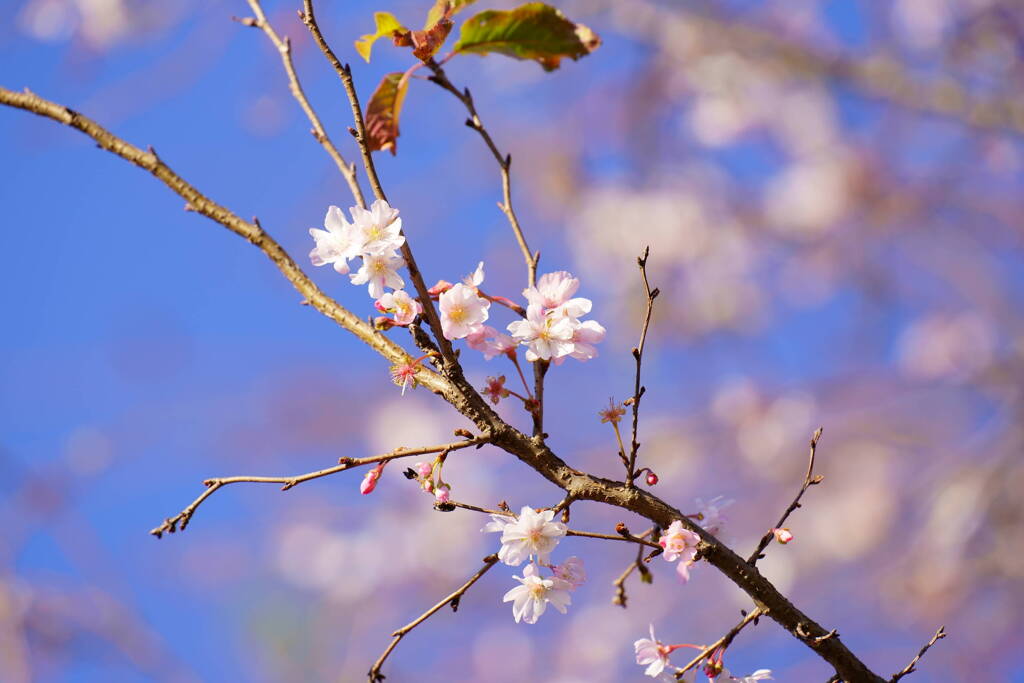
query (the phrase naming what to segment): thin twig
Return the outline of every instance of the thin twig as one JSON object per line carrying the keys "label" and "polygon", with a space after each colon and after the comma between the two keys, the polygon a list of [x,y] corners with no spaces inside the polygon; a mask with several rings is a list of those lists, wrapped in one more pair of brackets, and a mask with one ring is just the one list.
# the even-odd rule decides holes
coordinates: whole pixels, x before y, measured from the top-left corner
{"label": "thin twig", "polygon": [[484,565],[468,580],[461,586],[411,622],[392,633],[393,639],[373,665],[368,674],[370,683],[377,683],[385,678],[380,672],[382,666],[387,658],[406,634],[445,606],[450,604],[453,610],[457,610],[459,601],[466,591],[486,573],[498,560],[496,553],[483,558]]}
{"label": "thin twig", "polygon": [[[341,63],[327,43],[321,32],[315,17],[312,0],[304,0],[300,17],[309,30],[317,45],[340,77],[351,107],[354,124],[354,134],[371,187],[376,198],[380,200],[387,201],[368,146],[365,123],[349,65]],[[400,250],[406,266],[417,293],[417,298],[423,308],[425,318],[434,334],[445,365],[450,369],[456,368],[458,364],[450,341],[443,335],[440,321],[427,287],[410,248],[408,236]],[[250,4],[258,0],[249,0]]]}
{"label": "thin twig", "polygon": [[334,161],[349,187],[357,204],[365,207],[365,200],[357,179],[355,164],[346,162],[328,136],[318,116],[308,100],[301,85],[294,67],[290,40],[279,36],[267,19],[258,0],[246,0],[255,15],[255,19],[250,18],[238,19],[243,24],[261,29],[268,37],[278,51],[287,76],[291,93],[298,102],[312,125],[312,135],[324,148]]}
{"label": "thin twig", "polygon": [[[98,146],[148,171],[184,199],[190,210],[210,218],[253,244],[267,256],[302,296],[304,301],[348,331],[393,363],[408,363],[412,360],[404,349],[320,290],[290,256],[256,221],[246,221],[223,206],[210,199],[176,173],[154,153],[145,151],[108,131],[91,119],[67,107],[42,98],[28,91],[18,93],[0,86],[0,104],[18,108],[43,116],[76,129],[95,140]],[[449,382],[428,368],[422,368],[416,377],[418,383],[437,393],[443,393],[452,390]]]}
{"label": "thin twig", "polygon": [[904,677],[912,673],[916,670],[916,665],[930,648],[939,640],[946,637],[944,626],[940,626],[928,643],[924,645],[910,663],[902,670],[890,678],[889,683],[895,683]]}
{"label": "thin twig", "polygon": [[722,637],[714,643],[706,648],[685,666],[676,670],[675,675],[676,679],[680,680],[685,673],[692,668],[697,665],[708,656],[720,648],[724,650],[728,647],[736,636],[750,623],[766,613],[766,609],[758,607],[748,614]]}
{"label": "thin twig", "polygon": [[613,535],[582,531],[570,529],[566,531],[566,536],[576,536],[609,540],[622,541],[631,542],[661,550],[661,548],[658,544],[639,537],[627,534],[621,535]]}
{"label": "thin twig", "polygon": [[399,458],[432,453],[453,451],[488,442],[486,435],[464,441],[417,448],[398,448],[384,454],[360,458],[342,458],[339,465],[309,473],[287,477],[241,476],[208,479],[203,482],[207,489],[178,515],[167,519],[158,527],[149,532],[158,538],[162,537],[163,533],[173,533],[177,531],[184,531],[196,510],[208,497],[224,486],[236,483],[278,483],[283,485],[281,490],[285,491],[301,483],[372,463],[384,462]]}
{"label": "thin twig", "polygon": [[[613,604],[616,604],[626,608],[627,604],[627,597],[625,589],[625,582],[634,570],[640,570],[642,580],[646,574],[649,579],[649,572],[644,565],[644,560],[643,556],[644,550],[644,546],[638,546],[636,558],[613,582],[613,585],[616,589],[616,593],[612,600]],[[657,527],[651,527],[637,537],[641,538],[645,538],[654,532]]]}
{"label": "thin twig", "polygon": [[823,476],[813,474],[817,445],[823,433],[823,428],[819,427],[814,433],[811,438],[808,464],[804,480],[799,491],[794,499],[787,508],[779,520],[761,539],[755,551],[748,557],[747,561],[752,567],[762,557],[762,553],[774,538],[774,529],[781,528],[792,512],[801,507],[800,500],[809,487],[821,483]]}
{"label": "thin twig", "polygon": [[632,417],[632,436],[630,452],[627,467],[627,486],[633,487],[636,476],[636,461],[640,444],[638,440],[638,418],[640,401],[647,389],[641,385],[641,374],[642,358],[649,326],[652,314],[654,301],[660,292],[656,287],[653,291],[649,284],[646,267],[650,249],[646,247],[643,256],[637,258],[637,263],[641,274],[646,296],[646,310],[638,345],[632,351],[636,366],[635,376],[634,393],[631,399]]}

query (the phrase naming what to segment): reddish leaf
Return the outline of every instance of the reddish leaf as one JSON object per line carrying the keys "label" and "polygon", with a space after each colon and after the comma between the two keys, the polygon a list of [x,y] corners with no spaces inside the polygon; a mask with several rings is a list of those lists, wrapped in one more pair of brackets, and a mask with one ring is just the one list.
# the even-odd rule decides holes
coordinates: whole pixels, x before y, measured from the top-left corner
{"label": "reddish leaf", "polygon": [[403,71],[386,74],[371,97],[366,109],[366,120],[367,142],[369,151],[390,150],[393,155],[397,153],[397,138],[399,134],[398,122],[408,85],[408,79]]}

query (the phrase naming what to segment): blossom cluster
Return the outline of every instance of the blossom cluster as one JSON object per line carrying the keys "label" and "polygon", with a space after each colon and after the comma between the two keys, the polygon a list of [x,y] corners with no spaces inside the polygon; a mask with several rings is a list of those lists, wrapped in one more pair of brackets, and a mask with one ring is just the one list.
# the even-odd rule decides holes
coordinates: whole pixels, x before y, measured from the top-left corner
{"label": "blossom cluster", "polygon": [[[507,591],[502,602],[513,602],[513,616],[516,622],[535,623],[550,604],[563,615],[571,603],[570,593],[587,581],[582,560],[572,556],[559,565],[550,565],[550,554],[568,529],[563,523],[553,521],[554,510],[538,512],[529,506],[524,506],[517,517],[510,514],[491,514],[492,520],[481,531],[501,533],[501,547],[498,553],[499,560],[513,567],[528,562],[522,577],[513,576],[521,584]],[[548,568],[552,574],[545,576],[541,573],[541,567]]]}
{"label": "blossom cluster", "polygon": [[[674,673],[667,671],[670,666],[670,654],[677,649],[688,647],[700,650],[705,649],[699,646],[688,644],[667,645],[655,637],[653,625],[650,625],[650,638],[642,638],[635,641],[634,646],[637,665],[646,666],[645,675],[667,683],[679,680]],[[760,669],[745,677],[735,677],[721,664],[724,650],[720,649],[706,657],[703,672],[710,683],[722,676],[724,680],[742,683],[755,683],[762,680],[773,680],[771,669]]]}
{"label": "blossom cluster", "polygon": [[441,462],[437,458],[434,462],[418,462],[413,467],[406,471],[406,478],[415,479],[420,483],[421,490],[434,495],[436,503],[444,505],[450,502],[450,486],[442,481],[440,476]]}
{"label": "blossom cluster", "polygon": [[[309,231],[316,245],[309,255],[314,266],[331,264],[339,274],[349,274],[349,261],[357,257],[361,258],[361,266],[357,272],[349,276],[353,285],[366,284],[377,309],[394,316],[389,322],[396,325],[409,325],[422,311],[421,304],[404,291],[405,282],[397,271],[406,264],[398,250],[406,243],[402,232],[402,220],[397,209],[392,208],[386,201],[378,199],[367,209],[358,206],[350,207],[351,224],[337,206],[329,206],[324,222],[324,231],[312,227]],[[386,292],[385,288],[391,288],[393,292]]]}

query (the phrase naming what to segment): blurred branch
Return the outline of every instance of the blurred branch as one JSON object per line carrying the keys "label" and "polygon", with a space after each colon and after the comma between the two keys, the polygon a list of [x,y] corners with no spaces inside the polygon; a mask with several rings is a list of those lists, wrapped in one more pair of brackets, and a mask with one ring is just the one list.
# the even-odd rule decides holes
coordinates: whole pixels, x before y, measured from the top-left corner
{"label": "blurred branch", "polygon": [[745,615],[743,619],[712,645],[708,646],[692,660],[682,668],[677,668],[675,675],[676,680],[680,680],[687,671],[696,666],[704,659],[720,648],[724,651],[741,631],[751,622],[755,622],[761,616],[765,614],[767,610],[761,607],[757,607],[751,612]]}
{"label": "blurred branch", "polygon": [[378,683],[386,678],[379,672],[387,658],[406,634],[445,606],[450,604],[453,611],[457,611],[460,600],[467,590],[483,576],[498,561],[496,553],[483,558],[484,565],[468,580],[461,586],[411,622],[402,627],[394,632],[392,641],[373,665],[368,674],[370,683]]}
{"label": "blurred branch", "polygon": [[641,374],[642,358],[653,309],[653,304],[660,292],[657,288],[651,290],[648,279],[646,268],[650,248],[646,247],[643,256],[636,258],[644,286],[646,298],[646,310],[638,346],[631,351],[636,363],[634,394],[629,401],[632,411],[632,436],[630,452],[628,460],[626,484],[632,488],[636,475],[636,461],[640,444],[638,440],[638,427],[639,405],[642,397],[646,391],[645,387],[641,385]]}
{"label": "blurred branch", "polygon": [[[350,130],[356,139],[368,178],[376,198],[380,200],[387,201],[368,146],[365,124],[349,65],[340,62],[324,38],[315,17],[312,0],[304,0],[302,10],[299,15],[328,61],[340,77],[351,107],[355,128]],[[433,332],[444,362],[443,366],[447,371],[462,375],[450,341],[444,337],[437,312],[411,250],[408,237],[401,247],[401,253],[423,309],[423,313]],[[247,0],[252,4],[258,4],[258,0]]]}
{"label": "blurred branch", "polygon": [[224,486],[236,483],[278,483],[283,484],[281,491],[285,491],[301,483],[372,463],[386,462],[398,458],[442,452],[447,453],[452,451],[483,444],[489,441],[488,436],[480,436],[468,440],[440,445],[415,448],[407,448],[401,447],[384,454],[362,458],[341,458],[337,466],[299,475],[287,477],[241,476],[208,479],[203,482],[207,489],[178,515],[166,519],[161,526],[151,529],[150,533],[160,539],[165,532],[184,531],[196,510],[208,497]]}
{"label": "blurred branch", "polygon": [[361,206],[367,205],[357,179],[355,164],[346,162],[328,136],[320,120],[308,100],[303,90],[294,67],[291,45],[288,37],[281,38],[267,20],[260,3],[255,0],[248,0],[249,5],[256,18],[234,18],[244,25],[261,29],[267,36],[278,51],[288,79],[290,91],[301,107],[312,125],[311,133],[332,158],[346,181],[357,204]]}
{"label": "blurred branch", "polygon": [[[380,354],[393,363],[408,363],[412,359],[399,345],[375,330],[372,326],[349,311],[318,288],[279,244],[263,229],[258,220],[246,221],[222,206],[209,199],[177,174],[159,158],[152,148],[146,152],[114,135],[87,117],[62,105],[41,98],[27,90],[20,93],[0,87],[0,104],[25,110],[75,128],[96,141],[99,147],[113,153],[150,172],[186,201],[186,209],[207,216],[247,240],[261,250],[304,297],[304,301],[353,334]],[[424,367],[417,375],[416,381],[438,394],[451,390],[448,381]]]}
{"label": "blurred branch", "polygon": [[928,643],[924,645],[910,663],[902,670],[889,679],[889,683],[895,683],[904,677],[916,671],[916,665],[929,649],[939,640],[946,637],[946,633],[944,630],[944,626],[940,626]]}
{"label": "blurred branch", "polygon": [[748,557],[747,562],[753,567],[757,561],[763,557],[762,553],[771,542],[774,537],[774,529],[781,528],[792,512],[801,507],[800,500],[809,487],[821,483],[823,476],[813,474],[817,445],[824,431],[820,426],[812,436],[810,443],[810,451],[808,464],[804,480],[799,491],[794,499],[787,508],[777,523],[763,536],[754,552]]}
{"label": "blurred branch", "polygon": [[907,109],[949,118],[977,128],[1024,134],[1024,102],[1014,97],[981,97],[973,95],[966,87],[951,77],[926,80],[892,57],[881,55],[859,59],[829,54],[789,40],[768,29],[686,10],[665,10],[658,6],[638,1],[631,3],[631,12],[619,14],[623,19],[621,28],[643,33],[646,38],[662,33],[669,14],[683,18],[690,26],[689,35],[698,36],[700,41],[717,45],[756,58],[759,62],[774,61],[790,74],[835,79],[849,84],[869,96],[884,99]]}

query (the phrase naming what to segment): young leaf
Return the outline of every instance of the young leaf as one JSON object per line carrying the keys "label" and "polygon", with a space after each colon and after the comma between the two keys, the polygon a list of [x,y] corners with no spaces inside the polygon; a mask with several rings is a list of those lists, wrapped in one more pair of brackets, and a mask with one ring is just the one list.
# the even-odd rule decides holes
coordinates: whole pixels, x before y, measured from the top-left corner
{"label": "young leaf", "polygon": [[575,60],[590,53],[600,45],[600,39],[587,27],[568,20],[559,10],[540,2],[533,2],[508,11],[488,10],[473,16],[462,25],[459,39],[454,48],[456,52],[469,52],[483,55],[494,52],[518,59],[537,60],[546,71],[557,69],[563,56]]}
{"label": "young leaf", "polygon": [[466,7],[476,2],[476,0],[437,0],[429,11],[425,22],[424,29],[429,29],[438,23],[441,18],[446,16],[447,11],[450,10],[449,18]]}
{"label": "young leaf", "polygon": [[446,40],[453,26],[451,17],[454,12],[450,4],[445,1],[442,5],[442,13],[437,17],[435,22],[423,30],[409,32],[408,39],[413,47],[413,54],[422,61],[426,61],[433,57]]}
{"label": "young leaf", "polygon": [[367,143],[370,151],[389,150],[394,156],[397,151],[397,138],[399,134],[398,120],[407,90],[409,80],[402,71],[386,74],[372,95],[366,109],[366,129],[368,137]]}
{"label": "young leaf", "polygon": [[365,61],[370,62],[371,51],[373,45],[377,39],[387,36],[392,36],[397,32],[403,33],[408,30],[389,12],[376,12],[374,15],[376,26],[376,32],[372,34],[366,34],[354,43],[357,51],[364,59]]}

